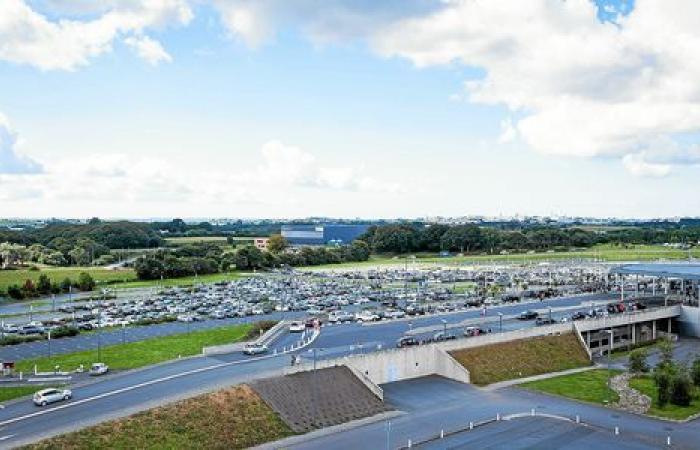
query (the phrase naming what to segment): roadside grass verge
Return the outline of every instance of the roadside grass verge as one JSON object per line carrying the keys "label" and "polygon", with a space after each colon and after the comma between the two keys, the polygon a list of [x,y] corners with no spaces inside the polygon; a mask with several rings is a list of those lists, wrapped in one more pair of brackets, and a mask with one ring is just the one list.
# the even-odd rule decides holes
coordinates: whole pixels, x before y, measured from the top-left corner
{"label": "roadside grass verge", "polygon": [[689,417],[700,413],[700,389],[695,387],[690,405],[686,407],[670,404],[670,403],[662,407],[657,403],[658,395],[657,388],[653,379],[649,376],[639,376],[631,379],[629,383],[631,387],[648,396],[652,399],[652,405],[647,413],[649,415],[670,419],[679,420],[683,420]]}
{"label": "roadside grass verge", "polygon": [[96,347],[91,350],[55,355],[50,358],[45,357],[23,360],[16,363],[15,371],[32,372],[36,364],[39,371],[53,371],[56,365],[60,366],[61,370],[74,370],[82,364],[86,371],[94,362],[102,362],[108,364],[110,369],[119,370],[136,368],[182,357],[195,355],[201,353],[202,347],[232,343],[244,340],[252,328],[253,324],[242,324],[195,331],[148,339],[136,342],[101,347],[101,361],[97,360],[96,335],[93,339]]}
{"label": "roadside grass verge", "polygon": [[149,410],[124,418],[107,422],[81,430],[46,440],[23,448],[37,450],[68,449],[173,449],[177,448],[200,449],[241,449],[280,439],[295,434],[278,416],[249,386],[242,385],[191,398]]}
{"label": "roadside grass verge", "polygon": [[59,386],[39,385],[28,385],[26,386],[6,386],[0,387],[0,402],[5,402],[13,399],[31,395],[40,390],[45,389],[52,387],[56,388]]}
{"label": "roadside grass verge", "polygon": [[479,385],[485,385],[507,380],[583,367],[591,365],[587,354],[576,337],[572,332],[560,335],[542,336],[452,351],[449,353],[469,371],[472,383]]}
{"label": "roadside grass verge", "polygon": [[603,405],[615,402],[619,400],[618,394],[607,386],[609,378],[623,372],[619,370],[592,369],[587,371],[524,383],[518,386],[530,390],[543,392],[581,401]]}

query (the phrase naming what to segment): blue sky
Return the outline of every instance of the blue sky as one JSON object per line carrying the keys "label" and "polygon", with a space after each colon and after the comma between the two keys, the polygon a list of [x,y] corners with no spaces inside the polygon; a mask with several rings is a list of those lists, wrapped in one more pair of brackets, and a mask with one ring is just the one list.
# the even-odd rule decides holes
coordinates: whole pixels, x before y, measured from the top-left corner
{"label": "blue sky", "polygon": [[[97,0],[10,0],[1,7],[0,40],[10,43],[0,50],[0,137],[0,199],[3,216],[202,217],[303,217],[307,216],[380,217],[541,214],[642,217],[696,215],[700,201],[686,194],[697,186],[699,112],[694,83],[697,56],[688,48],[660,44],[669,38],[649,31],[659,27],[679,33],[691,48],[699,29],[653,1],[590,3],[584,0],[515,2],[429,1],[386,2],[241,0]],[[73,33],[64,20],[82,31]]]}

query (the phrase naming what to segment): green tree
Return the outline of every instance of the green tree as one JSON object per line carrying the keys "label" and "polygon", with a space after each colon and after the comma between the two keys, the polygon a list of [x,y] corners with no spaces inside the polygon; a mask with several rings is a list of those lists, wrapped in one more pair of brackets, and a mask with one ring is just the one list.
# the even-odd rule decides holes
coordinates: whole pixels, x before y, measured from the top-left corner
{"label": "green tree", "polygon": [[662,370],[656,370],[654,374],[654,379],[657,389],[657,402],[660,407],[665,406],[669,402],[671,394],[671,382],[672,376],[669,370],[660,369]]}
{"label": "green tree", "polygon": [[672,376],[671,383],[671,387],[670,402],[675,405],[682,406],[689,406],[692,400],[692,389],[693,387],[691,379],[686,370],[679,370],[676,374]]}
{"label": "green tree", "polygon": [[667,366],[673,366],[673,355],[674,347],[672,342],[669,338],[665,337],[660,340],[658,345],[660,362],[657,364],[662,367]]}
{"label": "green tree", "polygon": [[78,288],[82,291],[90,291],[94,289],[96,284],[94,280],[90,274],[86,272],[80,272],[77,283]]}
{"label": "green tree", "polygon": [[277,254],[283,252],[288,246],[287,240],[280,234],[273,234],[269,239],[267,244],[267,248],[270,253]]}
{"label": "green tree", "polygon": [[691,377],[695,386],[700,388],[700,356],[696,356],[696,357],[692,364],[691,369]]}
{"label": "green tree", "polygon": [[630,372],[637,373],[648,372],[649,368],[647,361],[647,357],[648,355],[646,349],[642,348],[631,351],[629,357],[629,362],[628,364]]}
{"label": "green tree", "polygon": [[51,281],[47,275],[45,274],[41,274],[38,279],[37,285],[36,287],[37,291],[41,294],[49,294],[51,291]]}

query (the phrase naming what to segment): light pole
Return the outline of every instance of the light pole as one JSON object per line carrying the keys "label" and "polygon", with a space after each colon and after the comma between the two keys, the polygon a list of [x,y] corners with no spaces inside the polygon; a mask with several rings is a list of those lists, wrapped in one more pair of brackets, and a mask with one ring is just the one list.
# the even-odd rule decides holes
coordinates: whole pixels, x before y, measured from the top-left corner
{"label": "light pole", "polygon": [[608,384],[607,382],[608,387],[608,391],[606,391],[606,399],[610,390],[611,362],[613,347],[614,333],[613,329],[609,329],[611,330],[605,330],[609,335],[609,346],[607,366],[608,372]]}
{"label": "light pole", "polygon": [[125,344],[125,334],[126,324],[124,323],[122,323],[122,344]]}
{"label": "light pole", "polygon": [[48,351],[48,357],[50,360],[51,356],[51,331],[48,331],[47,337]]}
{"label": "light pole", "polygon": [[503,332],[502,327],[502,322],[503,314],[502,312],[498,312],[499,320],[499,333],[501,333]]}
{"label": "light pole", "polygon": [[446,329],[447,325],[447,321],[445,319],[441,319],[441,321],[443,325],[443,338],[446,338],[447,336]]}

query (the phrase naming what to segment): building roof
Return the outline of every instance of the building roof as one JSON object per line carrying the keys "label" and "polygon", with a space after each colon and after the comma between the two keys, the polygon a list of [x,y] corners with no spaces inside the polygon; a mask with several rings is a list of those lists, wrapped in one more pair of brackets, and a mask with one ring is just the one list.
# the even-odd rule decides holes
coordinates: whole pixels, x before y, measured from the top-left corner
{"label": "building roof", "polygon": [[626,274],[636,274],[646,276],[650,276],[674,278],[681,278],[689,280],[700,280],[700,264],[684,263],[640,263],[638,264],[627,264],[616,267],[611,270],[611,273]]}

